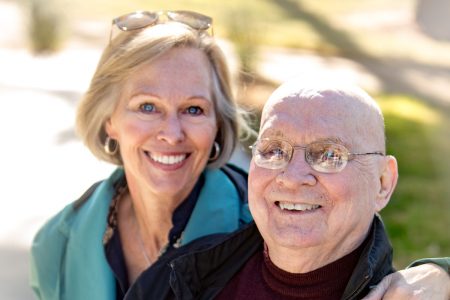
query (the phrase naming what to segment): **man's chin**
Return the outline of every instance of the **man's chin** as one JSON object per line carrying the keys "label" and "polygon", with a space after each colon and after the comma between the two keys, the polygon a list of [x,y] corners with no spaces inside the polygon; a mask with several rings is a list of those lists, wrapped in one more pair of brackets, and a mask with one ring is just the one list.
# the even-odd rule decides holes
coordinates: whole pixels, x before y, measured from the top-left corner
{"label": "man's chin", "polygon": [[314,247],[319,246],[321,241],[320,236],[315,230],[311,229],[307,229],[299,227],[285,226],[273,226],[270,235],[270,240],[272,240],[275,246],[279,247],[297,249]]}

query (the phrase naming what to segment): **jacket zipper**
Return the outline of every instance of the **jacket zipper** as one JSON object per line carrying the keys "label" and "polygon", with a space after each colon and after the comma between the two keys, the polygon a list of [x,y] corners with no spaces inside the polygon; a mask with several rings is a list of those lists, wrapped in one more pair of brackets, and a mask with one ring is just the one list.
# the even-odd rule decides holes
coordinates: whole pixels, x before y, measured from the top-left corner
{"label": "jacket zipper", "polygon": [[362,289],[366,286],[370,278],[369,274],[364,276],[364,281],[351,293],[349,297],[342,299],[345,300],[350,300],[355,299],[357,298],[353,298],[360,293]]}

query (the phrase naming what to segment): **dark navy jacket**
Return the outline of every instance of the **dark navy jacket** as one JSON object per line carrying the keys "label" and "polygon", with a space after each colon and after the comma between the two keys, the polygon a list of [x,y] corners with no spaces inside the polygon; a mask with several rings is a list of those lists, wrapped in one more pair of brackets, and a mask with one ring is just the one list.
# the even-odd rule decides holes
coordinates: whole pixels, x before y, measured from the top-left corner
{"label": "dark navy jacket", "polygon": [[[257,251],[261,251],[263,247],[263,240],[254,223],[252,223],[235,233],[224,235],[215,235],[203,238],[193,242],[171,258],[159,262],[142,274],[141,285],[134,286],[127,296],[131,299],[214,299],[233,277]],[[395,271],[392,266],[392,249],[381,220],[378,216],[375,216],[368,236],[366,245],[356,266],[346,288],[342,299],[360,299],[368,293],[371,286],[376,285],[387,275]]]}

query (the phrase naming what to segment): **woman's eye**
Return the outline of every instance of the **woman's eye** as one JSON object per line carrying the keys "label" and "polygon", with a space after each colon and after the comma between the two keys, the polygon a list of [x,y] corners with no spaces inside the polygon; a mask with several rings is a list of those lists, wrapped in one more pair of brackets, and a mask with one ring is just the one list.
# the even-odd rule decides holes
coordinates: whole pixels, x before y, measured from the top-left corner
{"label": "woman's eye", "polygon": [[144,103],[139,106],[139,110],[142,112],[147,113],[155,112],[156,108],[155,108],[154,104],[148,103]]}
{"label": "woman's eye", "polygon": [[203,113],[203,109],[198,106],[191,106],[186,109],[186,113],[192,115],[201,115]]}

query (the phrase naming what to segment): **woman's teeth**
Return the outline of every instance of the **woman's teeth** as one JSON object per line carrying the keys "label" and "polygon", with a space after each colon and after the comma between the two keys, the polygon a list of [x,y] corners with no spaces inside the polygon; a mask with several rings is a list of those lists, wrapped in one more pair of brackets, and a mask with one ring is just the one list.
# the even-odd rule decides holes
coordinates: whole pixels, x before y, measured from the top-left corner
{"label": "woman's teeth", "polygon": [[316,209],[320,207],[320,205],[302,204],[286,203],[288,202],[282,203],[284,202],[278,202],[278,206],[283,210],[287,210],[291,211],[295,210],[296,211],[307,211]]}
{"label": "woman's teeth", "polygon": [[187,155],[186,154],[180,155],[161,155],[151,154],[150,156],[152,160],[162,164],[170,165],[179,163],[185,159],[186,159]]}

